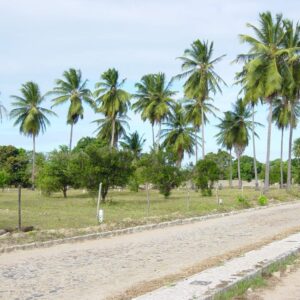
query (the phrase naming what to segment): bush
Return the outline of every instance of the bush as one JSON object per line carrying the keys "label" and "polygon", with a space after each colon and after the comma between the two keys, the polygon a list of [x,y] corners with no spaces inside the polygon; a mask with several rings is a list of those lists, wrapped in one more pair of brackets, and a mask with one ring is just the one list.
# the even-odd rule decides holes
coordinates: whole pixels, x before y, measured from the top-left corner
{"label": "bush", "polygon": [[258,200],[258,204],[261,206],[266,206],[268,204],[268,200],[266,196],[263,195],[259,197]]}
{"label": "bush", "polygon": [[251,207],[251,205],[249,201],[246,197],[238,195],[240,196],[237,197],[237,201],[239,204],[240,205],[245,208],[247,208]]}
{"label": "bush", "polygon": [[220,171],[216,163],[213,161],[209,159],[205,159],[197,162],[196,167],[195,165],[194,181],[196,185],[196,187],[201,189],[201,192],[203,196],[211,196],[212,194],[212,189],[215,181],[217,181],[219,177],[219,173]]}

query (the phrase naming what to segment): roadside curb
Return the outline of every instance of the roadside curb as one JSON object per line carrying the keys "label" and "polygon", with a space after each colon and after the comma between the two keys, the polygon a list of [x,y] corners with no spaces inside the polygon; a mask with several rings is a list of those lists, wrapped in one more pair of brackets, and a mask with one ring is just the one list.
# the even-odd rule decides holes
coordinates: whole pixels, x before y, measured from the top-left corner
{"label": "roadside curb", "polygon": [[131,227],[109,231],[92,233],[88,234],[70,237],[57,239],[41,242],[37,242],[29,243],[21,245],[17,245],[0,248],[0,253],[6,253],[19,250],[26,250],[36,248],[50,247],[56,245],[75,242],[79,242],[89,240],[107,238],[123,235],[141,232],[151,230],[169,227],[172,226],[189,224],[202,221],[234,215],[246,213],[248,212],[266,209],[274,207],[290,205],[297,203],[300,201],[293,201],[265,206],[259,206],[257,207],[239,210],[235,210],[223,213],[210,214],[202,216],[180,219],[169,221],[157,223],[143,225]]}
{"label": "roadside curb", "polygon": [[207,269],[201,272],[170,285],[158,289],[135,298],[132,300],[153,300],[157,299],[168,300],[184,300],[193,299],[212,300],[216,297],[233,288],[240,283],[256,277],[267,271],[270,266],[285,260],[291,256],[300,253],[300,233],[295,233],[284,239],[267,244],[259,249],[250,251],[241,256],[232,259],[219,266]]}

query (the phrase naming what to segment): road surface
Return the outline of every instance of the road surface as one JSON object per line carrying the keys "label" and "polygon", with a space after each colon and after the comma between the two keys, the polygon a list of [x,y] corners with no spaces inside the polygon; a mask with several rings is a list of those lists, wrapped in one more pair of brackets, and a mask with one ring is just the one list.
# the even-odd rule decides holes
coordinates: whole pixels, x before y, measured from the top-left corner
{"label": "road surface", "polygon": [[133,288],[138,285],[142,287],[150,281],[181,272],[210,258],[221,255],[247,247],[271,238],[278,234],[300,227],[300,203],[296,203],[259,210],[244,212],[234,215],[212,219],[191,224],[177,226],[110,238],[55,246],[47,248],[19,251],[0,255],[0,299],[104,299],[122,294],[126,290]]}

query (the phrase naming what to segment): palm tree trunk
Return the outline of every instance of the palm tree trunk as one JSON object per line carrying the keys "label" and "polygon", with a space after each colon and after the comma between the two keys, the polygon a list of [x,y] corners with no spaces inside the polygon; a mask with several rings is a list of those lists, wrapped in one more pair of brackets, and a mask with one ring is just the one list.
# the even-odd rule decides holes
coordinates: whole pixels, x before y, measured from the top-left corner
{"label": "palm tree trunk", "polygon": [[195,166],[197,164],[198,158],[198,150],[197,135],[197,127],[195,127]]}
{"label": "palm tree trunk", "polygon": [[270,163],[270,156],[271,140],[272,122],[272,99],[268,99],[269,101],[269,107],[268,122],[268,126],[267,145],[267,149],[266,160],[265,173],[264,192],[267,192],[269,189],[269,181]]}
{"label": "palm tree trunk", "polygon": [[280,160],[280,188],[283,188],[283,144],[284,132],[284,128],[282,128],[281,131],[281,145]]}
{"label": "palm tree trunk", "polygon": [[111,141],[110,148],[112,149],[114,146],[115,129],[115,119],[113,118],[112,122],[112,126]]}
{"label": "palm tree trunk", "polygon": [[205,144],[204,129],[204,117],[203,106],[201,106],[201,123],[202,139],[202,159],[206,158],[205,157]]}
{"label": "palm tree trunk", "polygon": [[73,150],[72,149],[72,145],[73,133],[73,128],[74,124],[72,121],[71,125],[70,138],[69,147],[69,151]]}
{"label": "palm tree trunk", "polygon": [[232,149],[229,150],[230,158],[230,168],[229,181],[229,185],[231,189],[232,187]]}
{"label": "palm tree trunk", "polygon": [[243,188],[242,187],[241,173],[240,166],[240,154],[237,155],[238,163],[238,175],[239,185],[239,189]]}
{"label": "palm tree trunk", "polygon": [[157,138],[157,146],[156,144],[157,147],[157,151],[159,149],[160,145],[161,130],[161,120],[159,123],[158,135]]}
{"label": "palm tree trunk", "polygon": [[255,127],[254,110],[254,106],[252,106],[252,133],[253,151],[253,160],[254,164],[255,182],[255,188],[257,191],[259,186],[258,183],[257,164],[256,159],[256,155],[255,138]]}
{"label": "palm tree trunk", "polygon": [[33,136],[33,146],[32,161],[32,190],[36,189],[35,188],[35,150],[36,152],[35,147],[35,133]]}
{"label": "palm tree trunk", "polygon": [[292,182],[291,165],[291,160],[292,148],[293,130],[293,122],[294,124],[293,116],[294,112],[293,109],[294,109],[292,104],[291,107],[291,118],[289,126],[290,126],[289,139],[288,157],[288,166],[287,183],[287,189],[290,190]]}
{"label": "palm tree trunk", "polygon": [[151,126],[152,124],[152,134],[153,148],[154,150],[155,144],[155,138],[154,129],[154,125],[152,122]]}

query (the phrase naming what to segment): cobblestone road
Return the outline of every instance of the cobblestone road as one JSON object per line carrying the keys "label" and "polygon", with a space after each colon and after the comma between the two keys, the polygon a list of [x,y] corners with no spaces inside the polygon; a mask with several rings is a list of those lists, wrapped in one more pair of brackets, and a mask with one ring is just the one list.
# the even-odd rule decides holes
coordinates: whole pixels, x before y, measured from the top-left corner
{"label": "cobblestone road", "polygon": [[14,252],[0,255],[0,299],[104,299],[119,293],[143,281],[147,281],[178,272],[184,268],[190,267],[208,258],[226,253],[272,237],[277,234],[300,225],[300,203],[274,207],[256,211],[244,212],[240,214],[184,225],[132,234],[128,235],[73,244],[60,245],[48,248]]}

